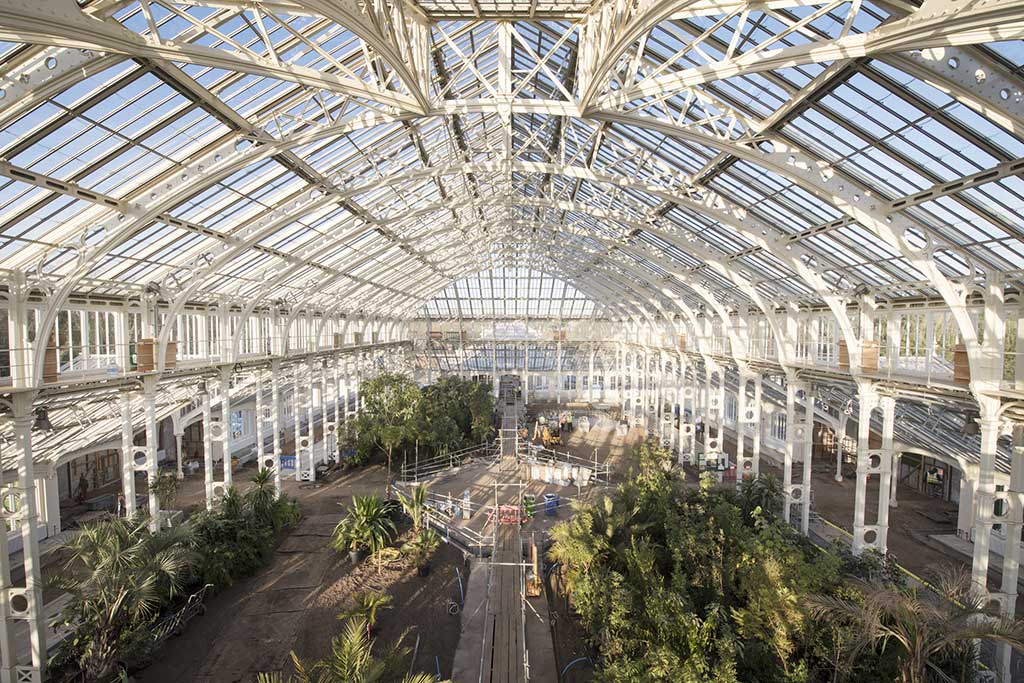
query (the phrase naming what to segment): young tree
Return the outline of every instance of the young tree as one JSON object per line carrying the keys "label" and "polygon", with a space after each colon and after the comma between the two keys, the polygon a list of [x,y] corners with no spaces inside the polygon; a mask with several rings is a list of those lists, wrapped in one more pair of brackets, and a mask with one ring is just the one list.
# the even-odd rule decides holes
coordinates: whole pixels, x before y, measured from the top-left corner
{"label": "young tree", "polygon": [[474,443],[483,443],[489,436],[493,428],[494,420],[494,398],[489,386],[478,382],[474,382],[469,397],[469,410],[471,418],[470,432]]}
{"label": "young tree", "polygon": [[417,437],[421,443],[426,445],[435,453],[458,449],[463,444],[463,435],[456,420],[447,413],[448,406],[445,402],[437,401],[438,393],[430,386],[423,391],[417,412],[416,421]]}
{"label": "young tree", "polygon": [[781,513],[784,499],[782,486],[778,478],[771,474],[762,474],[755,478],[743,481],[740,486],[740,503],[745,515],[756,513],[767,518],[776,519]]}
{"label": "young tree", "polygon": [[415,534],[412,540],[403,545],[402,552],[411,558],[421,576],[425,576],[429,573],[430,563],[430,557],[440,544],[441,540],[437,533],[432,529],[424,527]]}
{"label": "young tree", "polygon": [[260,522],[274,527],[276,531],[280,530],[280,521],[276,517],[276,502],[278,497],[275,490],[272,470],[262,467],[253,478],[252,487],[245,492],[244,498],[250,509]]}
{"label": "young tree", "polygon": [[393,598],[388,594],[380,592],[368,591],[357,594],[355,602],[352,607],[341,612],[338,616],[338,620],[357,619],[366,622],[367,635],[369,636],[377,621],[378,612],[387,609],[391,609],[393,605]]}
{"label": "young tree", "polygon": [[394,450],[404,442],[415,438],[416,416],[421,394],[417,385],[407,376],[395,373],[384,373],[366,382],[362,387],[363,408],[358,418],[358,430],[361,436],[372,438],[387,455],[387,491],[391,489],[392,463]]}
{"label": "young tree", "polygon": [[157,497],[159,504],[161,510],[171,509],[176,501],[179,491],[181,482],[173,472],[164,471],[159,473],[151,488],[151,493]]}

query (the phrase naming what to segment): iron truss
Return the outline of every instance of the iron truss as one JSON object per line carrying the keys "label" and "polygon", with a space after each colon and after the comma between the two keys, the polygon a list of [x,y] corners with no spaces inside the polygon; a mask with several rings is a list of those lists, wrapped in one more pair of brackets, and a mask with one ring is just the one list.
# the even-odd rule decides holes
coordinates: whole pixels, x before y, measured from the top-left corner
{"label": "iron truss", "polygon": [[47,300],[42,330],[72,297],[130,297],[156,290],[172,314],[196,304],[286,305],[320,311],[359,310],[382,316],[411,315],[458,280],[515,269],[561,280],[597,305],[586,313],[624,319],[682,319],[757,310],[771,320],[779,309],[829,307],[853,350],[860,333],[848,310],[869,298],[938,301],[950,308],[968,348],[978,348],[977,330],[963,304],[995,273],[1017,288],[1024,265],[1021,214],[1024,203],[1023,5],[1009,0],[958,2],[721,1],[487,2],[483,0],[240,2],[233,0],[0,0],[0,174],[6,179],[0,225],[0,268],[19,275]]}

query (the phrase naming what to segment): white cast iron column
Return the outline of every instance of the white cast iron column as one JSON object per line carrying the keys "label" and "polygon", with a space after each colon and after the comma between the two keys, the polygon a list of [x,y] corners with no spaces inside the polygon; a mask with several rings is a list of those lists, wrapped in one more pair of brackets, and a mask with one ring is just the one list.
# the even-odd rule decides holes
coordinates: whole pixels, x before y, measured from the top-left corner
{"label": "white cast iron column", "polygon": [[156,394],[156,375],[146,375],[144,379],[144,389],[143,398],[146,442],[145,451],[145,469],[147,477],[149,506],[150,512],[150,527],[155,533],[161,526],[159,498],[153,493],[158,474],[157,447]]}
{"label": "white cast iron column", "polygon": [[[858,382],[858,426],[856,480],[854,510],[854,532],[852,544],[853,554],[860,554],[866,547],[874,547],[878,539],[876,530],[868,528],[865,522],[865,516],[867,492],[867,480],[872,468],[869,454],[870,440],[871,414],[878,402],[877,392],[869,381]],[[870,530],[872,538],[868,538]]]}
{"label": "white cast iron column", "polygon": [[214,424],[212,417],[212,405],[208,387],[205,382],[201,393],[202,407],[202,417],[203,437],[205,492],[207,510],[212,509],[214,498],[214,471],[213,444],[216,439],[213,434]]}
{"label": "white cast iron column", "polygon": [[121,398],[122,447],[121,452],[122,476],[122,489],[125,502],[124,513],[126,517],[134,517],[136,510],[135,473],[136,469],[135,458],[134,433],[132,421],[131,402],[131,394],[127,391],[122,391]]}
{"label": "white cast iron column", "polygon": [[12,395],[14,438],[13,458],[17,461],[18,472],[16,518],[20,521],[25,580],[25,588],[8,588],[6,606],[13,618],[27,621],[30,642],[31,666],[15,666],[16,682],[42,683],[45,677],[46,657],[46,626],[43,611],[43,600],[41,572],[41,558],[38,545],[37,517],[38,513],[32,447],[32,428],[34,421],[34,393],[20,392]]}
{"label": "white cast iron column", "polygon": [[230,389],[232,366],[224,365],[220,367],[221,376],[220,383],[221,417],[222,429],[223,485],[225,490],[232,486],[233,478],[231,454],[232,456],[231,410]]}

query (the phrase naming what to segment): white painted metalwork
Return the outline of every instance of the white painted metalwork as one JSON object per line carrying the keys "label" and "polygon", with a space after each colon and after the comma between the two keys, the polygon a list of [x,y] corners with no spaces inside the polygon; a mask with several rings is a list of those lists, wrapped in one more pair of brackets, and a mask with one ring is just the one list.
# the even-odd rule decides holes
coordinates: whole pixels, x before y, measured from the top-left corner
{"label": "white painted metalwork", "polygon": [[[279,493],[283,429],[295,433],[296,478],[314,478],[316,419],[327,439],[360,408],[360,381],[409,359],[428,382],[440,375],[523,375],[523,397],[612,402],[656,427],[686,463],[736,437],[737,480],[759,473],[771,423],[785,411],[784,473],[785,515],[799,501],[801,529],[810,524],[810,438],[818,422],[837,432],[839,480],[847,421],[858,422],[853,550],[885,549],[901,446],[939,450],[964,470],[959,529],[974,540],[974,582],[984,592],[994,527],[1019,528],[1020,504],[997,522],[995,512],[1020,489],[1008,434],[1024,420],[1024,187],[1024,86],[1013,41],[1024,37],[1024,5],[1010,0],[845,3],[834,0],[413,0],[278,0],[0,1],[0,261],[0,308],[6,320],[6,348],[0,349],[0,389],[21,417],[46,404],[62,424],[82,420],[64,397],[91,395],[79,431],[35,436],[20,451],[51,467],[109,441],[122,452],[126,512],[135,512],[134,472],[155,476],[157,422],[172,417],[179,472],[185,413],[202,420],[207,503],[232,484],[232,410],[254,400],[257,462],[273,467]],[[868,477],[878,477],[882,494],[871,524],[865,512]],[[678,409],[679,429],[665,435],[664,409]],[[1004,554],[1004,576],[1015,576],[1019,547]],[[977,409],[980,439],[959,433]],[[153,349],[154,368],[138,364],[143,345]],[[735,425],[726,417],[726,394],[737,399]],[[2,465],[13,474],[22,463],[5,451]],[[5,654],[1,676],[20,675]],[[215,448],[223,459],[223,476],[214,477]],[[146,432],[145,447],[134,446],[136,426]],[[992,599],[1014,601],[1005,585]],[[15,441],[17,419],[1,429]],[[274,452],[263,442],[269,422]]]}

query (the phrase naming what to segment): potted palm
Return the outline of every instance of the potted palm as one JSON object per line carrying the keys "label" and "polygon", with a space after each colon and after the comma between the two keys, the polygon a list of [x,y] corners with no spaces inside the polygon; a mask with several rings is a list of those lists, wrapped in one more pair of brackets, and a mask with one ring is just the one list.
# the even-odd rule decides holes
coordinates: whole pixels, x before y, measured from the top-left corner
{"label": "potted palm", "polygon": [[395,532],[395,526],[389,516],[389,507],[376,495],[355,497],[346,515],[335,528],[332,537],[331,545],[338,552],[348,551],[352,563],[358,562],[369,553],[376,552],[387,545]]}
{"label": "potted palm", "polygon": [[430,556],[440,543],[440,539],[437,533],[428,527],[424,527],[414,535],[412,540],[405,544],[401,550],[412,560],[417,569],[418,576],[427,577],[430,572]]}
{"label": "potted palm", "polygon": [[427,501],[427,489],[425,485],[418,485],[407,495],[397,491],[397,497],[402,508],[411,521],[414,533],[418,533],[421,529],[425,518],[428,514]]}

